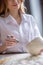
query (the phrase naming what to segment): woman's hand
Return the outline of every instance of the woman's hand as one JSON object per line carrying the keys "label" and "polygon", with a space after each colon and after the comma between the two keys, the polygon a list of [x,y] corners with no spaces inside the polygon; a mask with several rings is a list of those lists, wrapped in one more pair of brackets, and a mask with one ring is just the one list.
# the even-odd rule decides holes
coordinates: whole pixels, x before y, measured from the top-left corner
{"label": "woman's hand", "polygon": [[0,46],[0,53],[4,53],[2,52],[6,53],[3,51],[5,51],[9,48],[17,44],[18,43],[20,42],[18,41],[12,36],[7,36],[7,38],[2,46]]}
{"label": "woman's hand", "polygon": [[14,38],[16,37],[12,36],[7,36],[7,40],[6,38],[5,43],[8,48],[13,46],[17,44],[19,41]]}

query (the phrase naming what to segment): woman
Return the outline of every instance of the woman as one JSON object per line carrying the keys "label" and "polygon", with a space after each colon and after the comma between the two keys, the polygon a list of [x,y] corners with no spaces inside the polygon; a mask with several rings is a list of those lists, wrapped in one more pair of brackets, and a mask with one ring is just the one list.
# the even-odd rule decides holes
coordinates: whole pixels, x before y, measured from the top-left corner
{"label": "woman", "polygon": [[[26,47],[27,43],[28,45],[29,43],[30,42],[34,39],[41,36],[39,32],[36,24],[34,19],[31,15],[25,14],[24,5],[23,7],[24,0],[1,0],[0,3],[0,53],[5,52],[5,53],[10,52],[27,52]],[[3,13],[4,11],[4,15]]]}

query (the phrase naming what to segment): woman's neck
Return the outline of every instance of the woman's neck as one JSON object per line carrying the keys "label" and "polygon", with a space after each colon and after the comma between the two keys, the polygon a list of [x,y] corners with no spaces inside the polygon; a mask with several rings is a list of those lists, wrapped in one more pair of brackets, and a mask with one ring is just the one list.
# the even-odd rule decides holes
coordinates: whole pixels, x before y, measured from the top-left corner
{"label": "woman's neck", "polygon": [[17,11],[13,12],[10,12],[10,13],[15,19],[18,18],[19,14],[18,15],[18,11],[16,12]]}
{"label": "woman's neck", "polygon": [[14,17],[19,25],[21,22],[21,15],[17,12],[12,13],[14,12],[10,12],[11,16],[13,16],[13,19]]}

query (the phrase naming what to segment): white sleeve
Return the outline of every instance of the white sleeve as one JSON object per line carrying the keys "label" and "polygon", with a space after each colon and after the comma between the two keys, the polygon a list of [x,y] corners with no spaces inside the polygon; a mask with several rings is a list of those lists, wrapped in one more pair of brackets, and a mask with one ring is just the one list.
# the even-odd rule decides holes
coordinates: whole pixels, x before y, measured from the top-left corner
{"label": "white sleeve", "polygon": [[[38,27],[36,23],[37,22],[34,18],[33,16],[31,16],[31,32],[30,32],[31,33],[30,36],[31,36],[30,43],[34,39],[38,37],[42,38],[40,33]],[[32,33],[31,32],[32,32]]]}

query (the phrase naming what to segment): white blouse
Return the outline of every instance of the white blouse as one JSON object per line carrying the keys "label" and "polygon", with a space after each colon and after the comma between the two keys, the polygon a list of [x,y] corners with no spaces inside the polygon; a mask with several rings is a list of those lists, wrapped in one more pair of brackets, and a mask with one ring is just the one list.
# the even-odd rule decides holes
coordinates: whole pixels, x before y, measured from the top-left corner
{"label": "white blouse", "polygon": [[41,36],[39,31],[37,27],[37,25],[33,17],[33,16],[26,14],[21,14],[22,21],[21,22],[19,26],[18,24],[14,18],[10,15],[8,17],[4,18],[1,18],[0,16],[0,45],[4,44],[4,42],[8,35],[12,35],[20,42],[18,43],[12,47],[11,48],[7,48],[9,49],[5,52],[25,52],[26,50],[26,45],[30,42],[37,37],[40,37]]}

